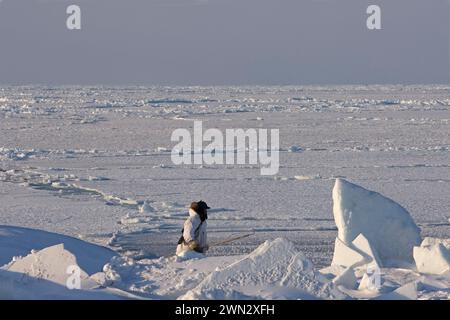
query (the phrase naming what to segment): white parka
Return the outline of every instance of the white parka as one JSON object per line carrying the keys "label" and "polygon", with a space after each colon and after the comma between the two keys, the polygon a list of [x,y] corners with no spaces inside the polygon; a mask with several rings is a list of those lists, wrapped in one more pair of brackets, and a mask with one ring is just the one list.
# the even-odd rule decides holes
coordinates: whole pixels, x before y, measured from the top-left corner
{"label": "white parka", "polygon": [[189,218],[185,221],[184,225],[184,229],[183,236],[186,243],[178,244],[176,253],[179,254],[184,251],[190,250],[187,244],[192,240],[196,240],[199,244],[200,248],[204,251],[206,251],[207,245],[207,222],[206,220],[202,222],[199,215],[193,209],[189,209]]}

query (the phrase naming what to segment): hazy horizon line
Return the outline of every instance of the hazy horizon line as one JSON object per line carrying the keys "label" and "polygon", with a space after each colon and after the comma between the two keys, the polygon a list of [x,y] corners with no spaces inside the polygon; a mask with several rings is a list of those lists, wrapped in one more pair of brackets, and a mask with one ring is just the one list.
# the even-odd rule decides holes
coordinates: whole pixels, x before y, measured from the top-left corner
{"label": "hazy horizon line", "polygon": [[9,87],[86,87],[159,87],[170,87],[174,88],[179,87],[250,87],[317,87],[321,86],[330,87],[363,86],[429,86],[450,85],[450,79],[449,82],[431,82],[427,83],[411,82],[385,83],[311,83],[303,84],[297,83],[287,84],[260,84],[256,83],[252,84],[152,84],[150,83],[146,84],[142,83],[140,84],[136,83],[118,84],[96,83],[88,84],[70,83],[62,84],[42,83],[12,84],[0,83],[0,88]]}

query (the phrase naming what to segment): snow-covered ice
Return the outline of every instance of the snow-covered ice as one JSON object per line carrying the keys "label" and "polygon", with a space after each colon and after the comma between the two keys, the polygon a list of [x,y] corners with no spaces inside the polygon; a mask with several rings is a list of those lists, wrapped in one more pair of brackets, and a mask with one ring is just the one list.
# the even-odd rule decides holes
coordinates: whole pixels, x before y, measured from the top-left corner
{"label": "snow-covered ice", "polygon": [[89,274],[93,274],[102,270],[104,264],[110,261],[113,256],[118,255],[113,250],[93,244],[88,243],[76,238],[53,233],[25,228],[8,226],[0,226],[0,266],[7,264],[16,257],[22,257],[27,255],[33,250],[40,250],[57,245],[61,244],[69,251],[77,257],[77,264]]}
{"label": "snow-covered ice", "polygon": [[[140,297],[114,288],[104,288],[98,280],[104,264],[110,260],[115,254],[108,249],[93,245],[76,239],[40,231],[20,228],[0,227],[0,257],[4,259],[14,252],[15,253],[10,262],[0,267],[0,299],[135,299]],[[36,249],[53,242],[61,243],[38,250],[34,249],[24,256],[18,256],[26,246]],[[72,249],[74,253],[66,250],[65,243]],[[72,283],[70,276],[77,275],[76,279]],[[31,242],[24,244],[24,238]],[[89,270],[90,274],[85,271],[82,266]]]}
{"label": "snow-covered ice", "polygon": [[63,244],[59,244],[51,247],[46,248],[36,252],[34,251],[25,257],[21,258],[16,258],[5,267],[2,269],[12,272],[25,274],[27,276],[37,278],[54,282],[63,286],[66,285],[68,277],[67,272],[71,266],[78,267],[81,281],[85,281],[90,277],[85,271],[81,269],[77,263],[77,259],[75,256],[65,249]]}
{"label": "snow-covered ice", "polygon": [[243,259],[223,268],[219,268],[213,272],[195,288],[183,295],[180,299],[228,299],[238,297],[244,297],[274,299],[301,299],[322,298],[335,299],[344,297],[325,277],[315,270],[311,262],[301,253],[297,251],[292,243],[283,239],[279,238],[272,241],[267,241]]}
{"label": "snow-covered ice", "polygon": [[[450,182],[450,87],[446,85],[424,86],[202,87],[54,87],[32,86],[0,88],[0,226],[0,265],[7,265],[13,258],[62,244],[92,280],[116,292],[101,296],[99,290],[69,291],[57,284],[57,292],[43,289],[49,283],[30,281],[34,292],[49,292],[46,298],[86,296],[101,298],[124,297],[120,292],[156,299],[176,299],[180,297],[269,298],[332,297],[316,293],[320,286],[309,277],[313,275],[348,298],[387,298],[449,299],[448,273],[431,274],[443,270],[428,262],[444,261],[444,255],[436,251],[441,258],[427,259],[439,241],[443,253],[450,235],[448,186]],[[229,166],[211,165],[174,166],[170,159],[171,133],[178,128],[189,128],[200,119],[206,128],[280,128],[280,171],[275,177],[261,177],[258,166],[248,165]],[[286,262],[296,251],[299,265],[308,260],[315,271],[296,280],[283,263],[279,265],[277,276],[272,279],[254,278],[255,287],[237,285],[231,291],[222,290],[220,280],[209,285],[207,279],[227,277],[215,268],[226,271],[235,264],[246,274],[242,283],[252,283],[251,272],[243,267],[252,263],[248,255],[270,260],[270,250],[259,255],[255,252],[266,240],[269,246],[276,246],[278,237],[293,250],[279,261]],[[210,212],[208,225],[211,242],[217,242],[233,235],[252,234],[233,243],[212,247],[207,256],[177,260],[172,257],[190,201],[205,199],[215,210]],[[370,268],[380,267],[381,287],[376,290],[358,290],[372,285],[373,279]],[[340,181],[338,209],[333,212],[331,192],[336,179]],[[22,282],[8,297],[26,297],[27,284]],[[0,279],[11,279],[11,272],[2,269]],[[313,283],[314,290],[304,290],[305,283]],[[278,286],[286,275],[285,286]],[[293,270],[302,269],[294,263]]]}

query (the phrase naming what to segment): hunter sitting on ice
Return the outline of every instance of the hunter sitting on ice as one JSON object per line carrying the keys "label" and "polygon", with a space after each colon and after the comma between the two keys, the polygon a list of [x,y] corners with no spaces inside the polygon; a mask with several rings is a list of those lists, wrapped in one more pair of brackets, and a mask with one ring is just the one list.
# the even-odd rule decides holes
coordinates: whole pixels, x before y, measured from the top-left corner
{"label": "hunter sitting on ice", "polygon": [[185,221],[183,230],[182,231],[182,235],[178,242],[176,253],[178,255],[186,251],[195,251],[200,253],[204,253],[208,250],[207,239],[207,210],[210,209],[207,204],[203,200],[198,202],[193,202],[190,207],[189,212],[189,218]]}

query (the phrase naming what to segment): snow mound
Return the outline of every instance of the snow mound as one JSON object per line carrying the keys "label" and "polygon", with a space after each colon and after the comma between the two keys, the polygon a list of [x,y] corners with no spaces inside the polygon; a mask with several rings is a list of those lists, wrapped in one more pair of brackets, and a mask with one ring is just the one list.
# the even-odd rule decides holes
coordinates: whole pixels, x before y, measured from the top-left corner
{"label": "snow mound", "polygon": [[91,278],[81,269],[77,263],[77,257],[73,254],[65,249],[63,244],[59,244],[39,251],[35,251],[23,258],[16,258],[10,263],[0,268],[0,299],[102,299],[116,299],[131,298],[135,299],[139,297],[133,295],[114,288],[104,288],[99,284],[99,280],[105,276],[98,272]]}
{"label": "snow mound", "polygon": [[[370,245],[371,250],[376,252],[377,256],[375,257],[382,266],[395,266],[409,264],[413,264],[413,247],[419,245],[421,241],[420,232],[407,210],[392,200],[387,198],[380,194],[366,189],[341,179],[337,179],[333,191],[333,211],[334,217],[338,230],[338,237],[345,245],[350,246],[358,235],[363,234]],[[367,247],[367,243],[362,245]]]}
{"label": "snow mound", "polygon": [[12,272],[21,273],[31,277],[47,280],[65,286],[69,277],[74,269],[78,268],[81,280],[87,280],[89,276],[78,266],[76,257],[71,253],[64,249],[64,244],[59,244],[30,254],[23,258],[17,259],[2,269]]}
{"label": "snow mound", "polygon": [[12,272],[0,269],[0,301],[5,299],[10,300],[16,299],[25,300],[35,299],[42,300],[65,300],[78,299],[101,300],[132,299],[140,298],[136,296],[113,288],[89,290],[71,290],[64,286],[44,279],[34,278],[24,274]]}
{"label": "snow mound", "polygon": [[429,238],[425,238],[421,245],[414,247],[413,253],[416,265],[418,271],[422,273],[435,274],[441,274],[450,271],[450,239],[445,240],[443,239]]}
{"label": "snow mound", "polygon": [[176,255],[176,260],[178,261],[182,261],[196,259],[200,259],[205,258],[205,255],[201,253],[190,250],[186,250],[181,252]]}
{"label": "snow mound", "polygon": [[315,298],[331,299],[336,298],[343,298],[342,294],[334,288],[333,284],[322,275],[314,270],[311,262],[300,252],[295,249],[294,244],[281,238],[271,241],[267,241],[246,257],[222,269],[218,268],[202,281],[197,287],[183,295],[179,299],[225,299],[237,297],[270,298],[308,299]]}
{"label": "snow mound", "polygon": [[206,288],[202,291],[196,290],[191,290],[178,299],[183,300],[251,300],[255,299],[251,296],[248,296],[242,293],[235,290],[226,289],[226,288],[221,289],[213,288]]}
{"label": "snow mound", "polygon": [[43,231],[11,226],[0,226],[0,266],[7,264],[15,257],[21,256],[25,256],[33,250],[39,250],[59,244],[63,244],[65,249],[69,251],[77,257],[77,264],[90,275],[102,271],[103,266],[111,260],[117,253],[107,248],[92,244],[86,242],[78,239],[58,234]]}

